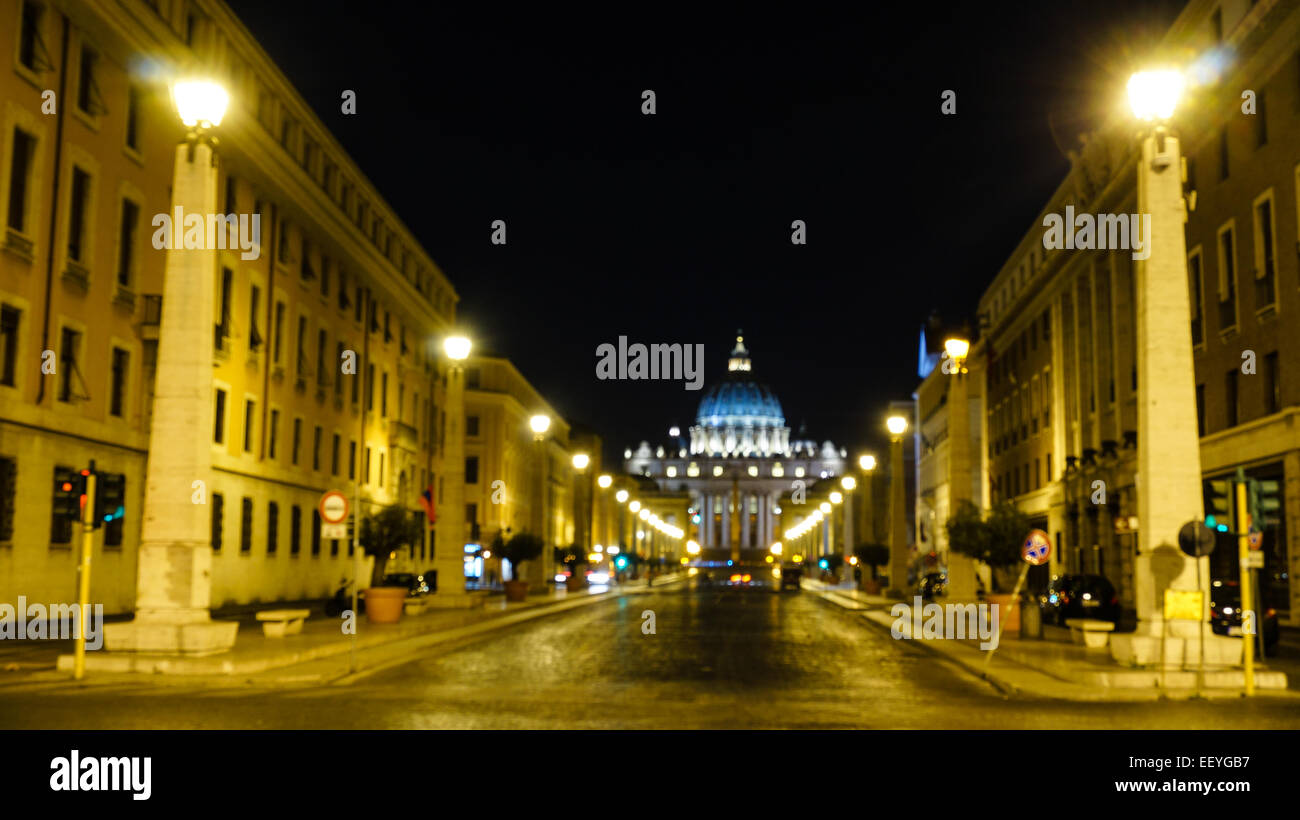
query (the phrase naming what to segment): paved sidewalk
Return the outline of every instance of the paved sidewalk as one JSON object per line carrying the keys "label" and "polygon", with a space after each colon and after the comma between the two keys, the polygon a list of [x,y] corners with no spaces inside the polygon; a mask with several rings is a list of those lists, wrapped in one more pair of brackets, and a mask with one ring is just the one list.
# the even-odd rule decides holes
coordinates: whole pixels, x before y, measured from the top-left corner
{"label": "paved sidewalk", "polygon": [[[376,625],[367,622],[364,614],[358,617],[356,639],[342,633],[341,620],[315,615],[306,621],[301,634],[276,639],[266,638],[251,612],[243,617],[234,649],[223,654],[194,658],[99,651],[87,653],[86,685],[139,682],[226,686],[306,684],[345,679],[352,674],[354,648],[357,671],[406,661],[415,649],[458,640],[520,622],[647,590],[642,580],[570,593],[562,587],[518,603],[508,603],[502,595],[484,595],[484,605],[475,608],[430,610],[418,615],[404,615],[398,624]],[[56,668],[22,666],[0,673],[0,690],[8,686],[71,682],[72,656],[59,655]],[[657,577],[652,589],[679,581],[679,575]],[[14,650],[29,656],[35,649],[17,646]],[[277,608],[274,603],[261,608]]]}
{"label": "paved sidewalk", "polygon": [[[1108,653],[1090,652],[1072,642],[1068,630],[1045,625],[1043,640],[1024,640],[1004,634],[990,660],[978,640],[921,639],[916,642],[986,681],[1007,695],[1021,694],[1084,701],[1148,701],[1197,697],[1232,698],[1241,697],[1241,671],[1206,669],[1205,684],[1200,690],[1195,688],[1195,672],[1168,672],[1161,687],[1158,672],[1132,671],[1113,662]],[[890,614],[891,607],[899,603],[913,604],[911,600],[903,601],[805,579],[803,589],[818,594],[837,606],[860,613],[863,619],[882,629],[892,630],[897,619]],[[1288,679],[1294,688],[1300,681],[1295,674],[1282,674],[1282,669],[1293,664],[1266,659],[1268,663],[1256,664],[1256,696],[1300,698],[1300,691],[1287,688]],[[911,627],[909,622],[898,630],[910,639]]]}

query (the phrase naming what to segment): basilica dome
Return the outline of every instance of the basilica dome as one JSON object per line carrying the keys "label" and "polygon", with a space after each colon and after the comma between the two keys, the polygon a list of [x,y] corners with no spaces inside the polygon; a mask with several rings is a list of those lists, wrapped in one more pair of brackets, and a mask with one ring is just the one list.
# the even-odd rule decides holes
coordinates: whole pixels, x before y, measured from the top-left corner
{"label": "basilica dome", "polygon": [[753,378],[751,361],[742,336],[738,334],[729,361],[726,375],[707,390],[698,407],[695,426],[691,427],[691,452],[697,454],[766,456],[784,453],[788,448],[788,432],[781,403],[771,389]]}

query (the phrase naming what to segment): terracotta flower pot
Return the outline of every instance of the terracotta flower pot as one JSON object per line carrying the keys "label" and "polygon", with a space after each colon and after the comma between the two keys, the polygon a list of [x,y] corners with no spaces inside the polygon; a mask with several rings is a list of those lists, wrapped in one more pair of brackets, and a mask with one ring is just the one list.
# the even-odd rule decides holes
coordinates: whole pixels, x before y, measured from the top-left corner
{"label": "terracotta flower pot", "polygon": [[568,577],[565,582],[567,590],[571,592],[579,592],[586,588],[586,578],[575,574]]}
{"label": "terracotta flower pot", "polygon": [[368,621],[374,624],[387,624],[396,623],[400,621],[408,592],[405,587],[371,587],[366,590],[365,599],[365,608]]}
{"label": "terracotta flower pot", "polygon": [[513,580],[504,582],[505,593],[507,602],[521,602],[526,601],[529,584],[525,581],[520,581]]}

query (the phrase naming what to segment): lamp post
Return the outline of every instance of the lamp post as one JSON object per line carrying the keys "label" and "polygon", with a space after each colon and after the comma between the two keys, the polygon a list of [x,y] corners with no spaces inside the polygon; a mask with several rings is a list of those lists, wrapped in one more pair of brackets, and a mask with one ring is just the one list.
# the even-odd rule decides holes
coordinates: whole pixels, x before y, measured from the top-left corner
{"label": "lamp post", "polygon": [[574,491],[574,512],[575,540],[579,547],[578,556],[586,556],[590,551],[590,531],[592,520],[591,510],[592,501],[587,480],[587,468],[590,463],[590,458],[585,452],[573,454],[571,462],[575,472]]}
{"label": "lamp post", "polygon": [[908,425],[905,416],[895,415],[887,419],[886,426],[891,438],[890,450],[891,458],[889,483],[890,489],[890,588],[888,594],[900,597],[906,597],[907,572],[909,556],[908,552],[906,518],[906,499],[903,446],[904,438]]}
{"label": "lamp post", "polygon": [[[213,420],[213,364],[216,249],[211,247],[185,248],[185,242],[173,241],[166,253],[153,408],[137,574],[135,617],[131,622],[104,625],[105,644],[111,650],[180,654],[210,654],[229,650],[235,643],[238,621],[213,621],[209,615],[212,554],[209,505],[192,501],[191,489],[209,493]],[[221,124],[229,99],[224,87],[210,81],[178,81],[173,87],[173,99],[188,136],[175,148],[171,205],[187,214],[200,216],[217,212],[218,167],[212,130]],[[176,240],[185,226],[173,225]]]}
{"label": "lamp post", "polygon": [[[969,341],[959,337],[946,339],[944,347],[949,360],[942,371],[949,377],[947,411],[949,442],[947,463],[948,481],[949,514],[954,513],[961,502],[971,500],[973,496],[970,439],[969,394],[969,380],[966,362],[970,347]],[[945,540],[943,561],[948,577],[948,595],[957,600],[973,600],[977,597],[974,560],[961,554],[954,554]]]}
{"label": "lamp post", "polygon": [[844,584],[852,588],[857,586],[852,569],[852,562],[854,546],[854,526],[853,493],[857,485],[856,479],[850,475],[846,475],[841,478],[840,484],[843,489],[844,506],[843,519],[843,559],[845,571]]}
{"label": "lamp post", "polygon": [[[1157,578],[1152,568],[1153,553],[1166,547],[1176,547],[1178,529],[1189,520],[1202,520],[1203,508],[1184,224],[1186,219],[1179,140],[1167,127],[1184,85],[1180,73],[1166,70],[1135,73],[1127,86],[1134,115],[1145,123],[1137,166],[1137,208],[1140,216],[1150,215],[1149,257],[1135,261],[1138,395],[1137,479],[1139,528],[1133,569],[1138,625],[1134,634],[1112,636],[1112,654],[1122,662],[1149,663],[1161,657],[1160,642],[1165,629],[1161,604],[1164,587],[1202,591],[1202,621],[1170,621],[1168,634],[1189,645],[1183,659],[1194,660],[1198,642],[1192,639],[1208,617],[1208,558],[1187,559],[1173,578]],[[1211,635],[1205,646],[1216,658],[1230,639]]]}
{"label": "lamp post", "polygon": [[872,454],[861,454],[858,460],[859,469],[864,473],[864,481],[862,505],[863,509],[861,516],[862,532],[860,537],[867,543],[877,543],[875,509],[874,479],[877,466],[877,458]]}
{"label": "lamp post", "polygon": [[442,505],[439,524],[436,529],[433,562],[438,584],[433,600],[439,605],[467,602],[464,578],[464,550],[466,539],[464,488],[464,415],[465,363],[472,349],[472,342],[465,336],[453,335],[444,339],[443,347],[447,362],[445,399],[447,417],[442,456],[442,469],[445,501]]}
{"label": "lamp post", "polygon": [[546,493],[549,469],[546,447],[547,433],[551,424],[551,418],[545,414],[535,414],[528,420],[535,444],[535,456],[537,460],[538,490],[533,514],[535,531],[543,543],[542,555],[539,560],[532,562],[530,584],[533,589],[547,590],[550,581],[554,574],[554,564],[553,545],[547,531]]}

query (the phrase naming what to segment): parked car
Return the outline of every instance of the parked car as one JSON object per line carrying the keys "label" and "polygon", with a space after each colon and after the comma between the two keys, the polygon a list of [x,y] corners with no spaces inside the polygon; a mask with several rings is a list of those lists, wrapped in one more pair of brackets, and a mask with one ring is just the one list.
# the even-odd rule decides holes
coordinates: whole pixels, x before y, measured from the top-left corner
{"label": "parked car", "polygon": [[[1241,597],[1239,583],[1235,581],[1214,581],[1211,588],[1210,613],[1211,628],[1214,633],[1234,637],[1242,635]],[[1262,636],[1265,654],[1271,656],[1275,654],[1279,636],[1279,628],[1276,610],[1264,607],[1262,617],[1256,619],[1256,628]]]}
{"label": "parked car", "polygon": [[801,580],[802,570],[801,566],[788,566],[781,568],[781,572],[779,590],[793,589],[796,591],[801,591]]}
{"label": "parked car", "polygon": [[1053,578],[1047,590],[1040,598],[1044,622],[1065,626],[1068,619],[1083,618],[1108,621],[1118,624],[1120,616],[1120,607],[1114,585],[1104,576],[1092,574],[1068,574]]}
{"label": "parked car", "polygon": [[917,583],[917,593],[924,600],[931,600],[936,597],[947,596],[947,578],[945,573],[937,572],[932,572],[924,575]]}

